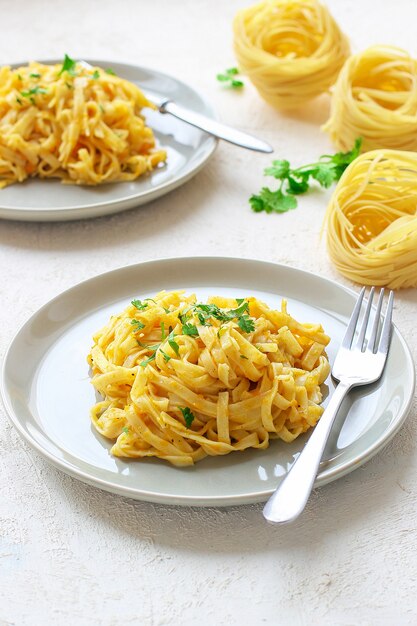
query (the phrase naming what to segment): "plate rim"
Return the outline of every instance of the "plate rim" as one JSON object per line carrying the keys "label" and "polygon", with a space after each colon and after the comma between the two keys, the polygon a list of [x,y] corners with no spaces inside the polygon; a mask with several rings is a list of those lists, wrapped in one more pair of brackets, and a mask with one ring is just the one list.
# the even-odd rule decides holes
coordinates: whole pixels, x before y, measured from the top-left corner
{"label": "plate rim", "polygon": [[[53,219],[52,215],[67,215],[58,219],[63,221],[73,219],[73,214],[81,211],[91,211],[98,216],[105,215],[130,208],[123,206],[127,203],[132,204],[136,199],[138,204],[129,206],[134,208],[158,198],[185,183],[202,169],[205,164],[213,155],[219,143],[219,139],[207,133],[203,143],[207,143],[207,147],[194,166],[183,174],[165,182],[152,189],[130,195],[126,197],[109,201],[73,205],[61,207],[18,207],[2,204],[0,194],[0,219],[8,219],[37,221]],[[213,119],[219,119],[211,102],[192,86],[180,79],[154,68],[123,61],[99,59],[88,59],[85,61],[104,65],[122,66],[137,70],[142,71],[173,80],[182,87],[192,91],[205,105],[207,110],[204,114]],[[16,68],[31,62],[27,60],[3,64],[12,68]],[[56,58],[42,59],[35,61],[42,64],[55,64],[60,62]],[[104,207],[111,211],[99,212]],[[59,179],[49,179],[41,182],[55,181]],[[86,218],[95,216],[88,214]],[[82,219],[83,215],[75,218]]]}
{"label": "plate rim", "polygon": [[[197,496],[156,493],[126,486],[89,474],[85,470],[75,468],[64,459],[57,458],[40,444],[22,426],[9,398],[6,381],[7,373],[7,363],[14,344],[30,322],[61,298],[96,280],[147,265],[155,265],[179,261],[206,261],[241,262],[274,267],[276,271],[291,271],[318,279],[327,283],[333,288],[340,289],[351,295],[356,295],[354,290],[334,280],[307,270],[267,260],[218,255],[194,255],[192,256],[164,257],[120,266],[85,279],[60,292],[41,306],[23,322],[12,336],[4,355],[1,371],[0,386],[0,393],[9,421],[16,429],[21,437],[45,459],[59,470],[83,482],[121,496],[132,498],[136,500],[178,506],[195,506],[200,507],[240,505],[265,501],[274,491],[270,489],[233,495]],[[399,340],[407,359],[411,378],[411,391],[405,406],[381,436],[374,441],[359,458],[355,457],[338,467],[321,470],[316,479],[314,488],[322,486],[344,476],[363,465],[379,452],[395,435],[403,425],[410,411],[416,386],[416,369],[409,346],[395,324],[393,324],[393,331]]]}

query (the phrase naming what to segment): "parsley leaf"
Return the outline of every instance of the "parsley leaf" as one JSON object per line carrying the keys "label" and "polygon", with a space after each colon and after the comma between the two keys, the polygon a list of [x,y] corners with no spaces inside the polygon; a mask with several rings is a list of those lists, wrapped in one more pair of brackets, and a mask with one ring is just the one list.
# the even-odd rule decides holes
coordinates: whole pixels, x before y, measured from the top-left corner
{"label": "parsley leaf", "polygon": [[72,60],[66,53],[64,59],[61,69],[58,74],[59,77],[63,72],[66,72],[72,76],[76,76],[76,61]]}
{"label": "parsley leaf", "polygon": [[128,426],[127,428],[126,426],[122,428],[122,430],[125,434],[129,434],[129,431]]}
{"label": "parsley leaf", "polygon": [[226,86],[231,88],[238,89],[242,88],[245,84],[240,80],[233,78],[240,73],[237,67],[232,68],[226,69],[224,73],[220,73],[216,75],[217,80],[222,83]]}
{"label": "parsley leaf", "polygon": [[38,73],[31,73],[30,72],[29,77],[37,79],[41,77],[42,76]]}
{"label": "parsley leaf", "polygon": [[159,350],[162,354],[164,358],[165,362],[167,362],[172,358],[160,348],[159,349]]}
{"label": "parsley leaf", "polygon": [[241,330],[246,333],[252,332],[255,330],[255,326],[254,322],[250,317],[250,316],[245,314],[240,317],[238,321],[238,325]]}
{"label": "parsley leaf", "polygon": [[297,206],[297,200],[291,195],[285,194],[279,189],[276,191],[271,191],[268,187],[263,187],[258,196],[252,195],[249,201],[253,210],[257,212],[265,211],[266,213],[270,213],[274,212],[281,213],[287,212],[288,210],[293,209]]}
{"label": "parsley leaf", "polygon": [[105,68],[105,72],[110,75],[116,75],[116,73],[111,68],[107,68],[106,70]]}
{"label": "parsley leaf", "polygon": [[197,327],[193,324],[189,323],[183,324],[182,331],[183,335],[194,336],[198,336],[198,331]]}
{"label": "parsley leaf", "polygon": [[95,70],[92,75],[92,78],[96,80],[100,77],[100,74],[98,70]]}
{"label": "parsley leaf", "polygon": [[155,351],[151,356],[140,363],[140,366],[145,367],[156,358],[156,349]]}
{"label": "parsley leaf", "polygon": [[39,86],[35,86],[35,87],[30,89],[26,91],[22,91],[20,92],[22,96],[30,98],[35,95],[40,94],[44,94],[48,93],[48,90]]}
{"label": "parsley leaf", "polygon": [[258,194],[250,196],[249,201],[253,212],[283,213],[298,206],[295,195],[302,194],[308,191],[311,179],[316,180],[323,188],[329,188],[334,182],[338,181],[349,164],[359,156],[363,139],[357,138],[353,148],[347,152],[339,152],[333,155],[323,155],[317,162],[294,169],[291,168],[289,161],[283,159],[273,161],[271,166],[264,170],[264,176],[271,176],[280,181],[280,186],[276,191],[264,186]]}
{"label": "parsley leaf", "polygon": [[177,356],[179,356],[179,347],[178,343],[174,340],[174,331],[172,331],[168,336],[167,340],[171,348],[173,349]]}
{"label": "parsley leaf", "polygon": [[135,327],[133,332],[137,332],[145,327],[145,323],[144,325],[140,320],[132,319],[131,321],[131,325]]}
{"label": "parsley leaf", "polygon": [[146,303],[142,303],[141,300],[135,299],[131,301],[131,303],[135,308],[139,310],[143,310],[148,307],[148,304]]}
{"label": "parsley leaf", "polygon": [[195,418],[195,416],[192,412],[188,407],[182,408],[183,407],[178,407],[180,410],[184,418],[186,426],[186,428],[190,429],[192,423]]}
{"label": "parsley leaf", "polygon": [[165,340],[166,336],[165,329],[165,324],[162,320],[160,325],[161,329],[161,339],[164,340]]}

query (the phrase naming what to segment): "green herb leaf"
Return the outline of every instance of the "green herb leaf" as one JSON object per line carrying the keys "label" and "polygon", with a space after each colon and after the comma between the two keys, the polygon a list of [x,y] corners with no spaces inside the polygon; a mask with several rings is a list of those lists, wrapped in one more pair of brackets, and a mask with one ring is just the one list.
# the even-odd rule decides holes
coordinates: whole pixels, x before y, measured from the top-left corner
{"label": "green herb leaf", "polygon": [[242,354],[240,354],[240,358],[243,359],[248,360],[248,357]]}
{"label": "green herb leaf", "polygon": [[122,428],[122,430],[125,434],[129,434],[129,431],[128,426],[127,428],[126,426]]}
{"label": "green herb leaf", "polygon": [[237,298],[235,299],[239,307],[245,300],[244,298]]}
{"label": "green herb leaf", "polygon": [[105,72],[110,75],[116,75],[116,73],[111,68],[107,68],[106,70],[105,68]]}
{"label": "green herb leaf", "polygon": [[255,330],[255,326],[254,322],[250,317],[249,315],[242,315],[238,321],[238,325],[241,330],[246,333],[249,333],[254,331]]}
{"label": "green herb leaf", "polygon": [[156,349],[155,351],[151,356],[140,363],[140,366],[145,367],[156,358]]}
{"label": "green herb leaf", "polygon": [[160,347],[159,350],[162,354],[164,358],[164,359],[167,363],[171,358],[168,354],[166,354]]}
{"label": "green herb leaf", "polygon": [[183,335],[194,336],[198,336],[198,331],[197,327],[193,324],[189,323],[183,324],[182,331]]}
{"label": "green herb leaf", "polygon": [[35,87],[30,89],[26,91],[22,91],[20,92],[22,96],[26,97],[31,98],[35,95],[40,94],[44,94],[48,93],[48,90],[39,86],[35,86]]}
{"label": "green herb leaf", "polygon": [[19,105],[22,105],[22,100],[17,97],[16,96],[16,100]]}
{"label": "green herb leaf", "polygon": [[135,327],[133,332],[137,332],[145,327],[145,323],[144,325],[141,321],[134,319],[131,320],[131,325]]}
{"label": "green herb leaf", "polygon": [[296,208],[297,204],[297,200],[291,195],[284,194],[279,188],[277,191],[272,191],[268,188],[264,187],[258,196],[252,196],[250,199],[251,208],[256,212],[264,211],[268,213],[275,212],[280,213],[288,212],[286,211]]}
{"label": "green herb leaf", "polygon": [[288,160],[276,160],[272,162],[272,166],[265,169],[264,172],[264,176],[273,176],[274,178],[282,180],[288,177],[290,170],[290,164]]}
{"label": "green herb leaf", "polygon": [[95,70],[92,75],[92,78],[96,80],[99,79],[100,75],[99,71],[97,70]]}
{"label": "green herb leaf", "polygon": [[161,339],[164,340],[165,340],[166,336],[165,331],[165,324],[162,320],[160,325],[161,327]]}
{"label": "green herb leaf", "polygon": [[188,429],[190,429],[192,423],[195,418],[195,416],[192,412],[188,407],[182,408],[184,407],[178,407],[180,410],[184,418],[187,430]]}
{"label": "green herb leaf", "polygon": [[135,308],[139,310],[143,310],[148,307],[148,304],[146,303],[142,303],[142,301],[137,299],[135,299],[131,301],[131,303]]}
{"label": "green herb leaf", "polygon": [[273,161],[271,166],[264,170],[264,175],[273,177],[281,181],[280,187],[274,191],[266,187],[262,188],[259,194],[253,195],[248,199],[253,212],[283,213],[297,206],[297,200],[292,196],[308,192],[310,179],[317,181],[322,187],[327,188],[340,179],[341,175],[351,162],[355,160],[360,153],[362,141],[359,137],[355,142],[354,147],[348,152],[339,152],[333,155],[323,155],[318,162],[292,169],[289,162],[283,159]]}
{"label": "green herb leaf", "polygon": [[19,74],[17,74],[18,79],[21,81],[23,80],[22,76]]}
{"label": "green herb leaf", "polygon": [[58,74],[59,77],[63,72],[66,72],[72,76],[76,76],[76,61],[72,60],[66,53],[64,59],[61,69]]}
{"label": "green herb leaf", "polygon": [[218,73],[215,78],[220,82],[224,84],[225,86],[237,89],[241,89],[244,85],[243,81],[233,78],[240,73],[237,67],[233,67],[225,70],[223,73]]}
{"label": "green herb leaf", "polygon": [[178,343],[174,340],[174,331],[172,331],[168,336],[167,340],[171,348],[173,349],[177,356],[179,356],[179,347]]}

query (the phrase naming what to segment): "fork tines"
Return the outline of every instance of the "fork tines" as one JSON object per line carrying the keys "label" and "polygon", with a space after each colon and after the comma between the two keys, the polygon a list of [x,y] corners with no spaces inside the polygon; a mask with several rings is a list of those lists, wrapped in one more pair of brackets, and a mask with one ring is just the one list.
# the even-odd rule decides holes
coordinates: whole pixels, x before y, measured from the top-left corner
{"label": "fork tines", "polygon": [[[365,304],[365,310],[360,327],[359,334],[353,349],[362,351],[387,353],[390,341],[392,325],[392,317],[394,294],[393,290],[389,292],[387,308],[381,326],[381,314],[385,290],[381,287],[376,307],[373,312],[372,305],[375,292],[375,287],[371,287],[366,304],[364,300],[365,290],[364,286],[360,293],[346,331],[342,346],[347,349],[351,349],[363,304]],[[373,321],[369,336],[367,337],[367,332],[371,316]]]}

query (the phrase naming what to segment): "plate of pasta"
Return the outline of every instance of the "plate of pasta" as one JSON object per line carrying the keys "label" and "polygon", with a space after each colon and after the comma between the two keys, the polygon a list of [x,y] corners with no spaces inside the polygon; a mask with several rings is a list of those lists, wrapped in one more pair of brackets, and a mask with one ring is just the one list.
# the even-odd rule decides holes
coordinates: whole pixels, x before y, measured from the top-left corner
{"label": "plate of pasta", "polygon": [[[266,500],[292,465],[319,418],[334,387],[329,372],[356,297],[353,292],[333,282],[301,270],[267,262],[219,257],[193,257],[145,262],[98,275],[62,293],[34,314],[15,335],[3,364],[2,395],[10,419],[21,435],[52,464],[78,479],[114,493],[148,501],[179,505],[225,506]],[[410,408],[415,382],[411,354],[396,328],[384,377],[367,393],[360,389],[352,393],[341,409],[346,418],[327,445],[316,484],[323,485],[352,471],[379,451],[400,428]]]}
{"label": "plate of pasta", "polygon": [[75,61],[66,54],[64,60],[35,61],[0,67],[0,218],[30,221],[55,221],[87,218],[119,212],[156,199],[189,180],[208,160],[216,148],[217,140],[200,130],[170,116],[160,114],[150,97],[171,99],[193,111],[214,117],[212,109],[197,92],[177,79],[157,71],[137,66],[100,60]]}

